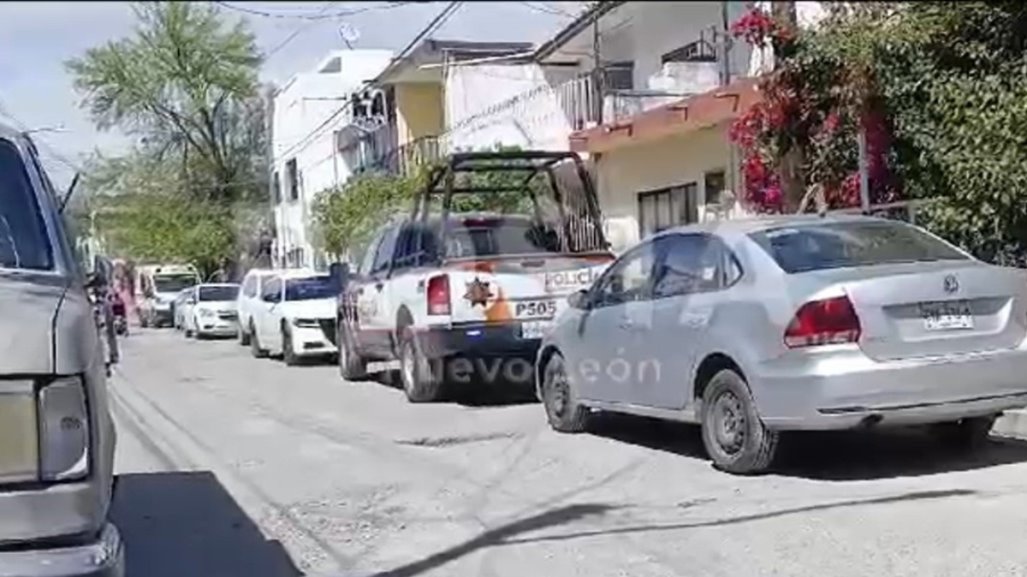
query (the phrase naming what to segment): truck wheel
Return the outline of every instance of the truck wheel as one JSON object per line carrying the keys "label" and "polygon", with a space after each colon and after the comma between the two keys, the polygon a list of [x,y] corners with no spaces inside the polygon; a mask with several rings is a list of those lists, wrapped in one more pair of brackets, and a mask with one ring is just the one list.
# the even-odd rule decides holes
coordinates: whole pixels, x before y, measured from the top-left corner
{"label": "truck wheel", "polygon": [[149,324],[146,314],[141,314],[139,319],[141,328],[148,328]]}
{"label": "truck wheel", "polygon": [[581,405],[576,401],[575,396],[567,376],[563,357],[557,353],[552,355],[543,369],[542,380],[542,399],[549,424],[554,430],[565,433],[575,433],[582,432],[587,430],[591,414],[589,408]]}
{"label": "truck wheel", "polygon": [[238,341],[241,346],[249,346],[251,339],[250,333],[249,333],[240,325],[238,329]]}
{"label": "truck wheel", "polygon": [[739,474],[751,474],[764,472],[769,468],[776,453],[779,439],[778,432],[768,429],[759,418],[753,398],[744,379],[733,370],[725,369],[714,375],[703,394],[702,411],[702,436],[705,447],[715,466],[727,472]]}
{"label": "truck wheel", "polygon": [[932,426],[934,435],[947,446],[953,447],[959,450],[975,450],[984,447],[988,442],[990,432],[996,420],[995,416],[968,418],[953,422],[940,423]]}
{"label": "truck wheel", "polygon": [[366,361],[356,353],[355,346],[348,327],[339,319],[336,324],[336,340],[338,352],[338,361],[340,376],[345,380],[350,381],[361,380],[367,378]]}
{"label": "truck wheel", "polygon": [[264,358],[268,356],[268,351],[260,347],[259,339],[252,322],[251,321],[250,327],[251,337],[251,341],[250,345],[251,349],[251,353],[254,358]]}
{"label": "truck wheel", "polygon": [[409,402],[418,403],[433,402],[441,399],[443,386],[443,376],[440,371],[433,371],[430,360],[423,353],[416,335],[412,329],[408,328],[404,330],[400,348],[400,379]]}

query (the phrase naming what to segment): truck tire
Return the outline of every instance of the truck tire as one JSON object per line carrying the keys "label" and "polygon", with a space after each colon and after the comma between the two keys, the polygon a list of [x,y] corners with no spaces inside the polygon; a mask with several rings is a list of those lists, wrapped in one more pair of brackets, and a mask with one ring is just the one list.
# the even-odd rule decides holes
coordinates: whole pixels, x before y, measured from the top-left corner
{"label": "truck tire", "polygon": [[352,337],[348,328],[341,318],[336,321],[336,340],[338,351],[338,361],[340,376],[347,381],[353,381],[367,379],[367,374],[366,361],[356,352],[354,343]]}
{"label": "truck tire", "polygon": [[760,419],[746,381],[734,370],[724,369],[714,375],[704,391],[702,406],[702,436],[705,447],[715,467],[724,471],[737,474],[755,474],[765,472],[771,465],[778,447],[779,433],[767,428]]}
{"label": "truck tire", "polygon": [[238,329],[238,341],[241,346],[249,346],[251,338],[250,334],[246,331],[241,324]]}
{"label": "truck tire", "polygon": [[400,343],[400,379],[405,393],[409,401],[413,403],[421,403],[434,402],[440,400],[443,394],[444,376],[441,370],[433,370],[432,363],[424,354],[416,334],[411,328],[407,327],[403,331]]}

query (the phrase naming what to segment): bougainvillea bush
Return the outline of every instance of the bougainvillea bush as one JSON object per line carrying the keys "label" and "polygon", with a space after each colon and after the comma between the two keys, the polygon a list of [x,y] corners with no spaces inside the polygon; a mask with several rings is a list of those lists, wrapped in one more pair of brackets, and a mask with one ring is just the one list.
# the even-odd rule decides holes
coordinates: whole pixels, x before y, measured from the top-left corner
{"label": "bougainvillea bush", "polygon": [[[733,24],[731,34],[757,48],[773,45],[777,54],[787,54],[784,58],[778,57],[773,71],[761,78],[762,100],[734,122],[728,137],[742,149],[742,171],[745,184],[744,198],[756,212],[778,212],[796,206],[801,198],[788,198],[816,186],[822,188],[828,206],[834,208],[859,206],[858,146],[857,135],[861,126],[866,137],[871,202],[879,203],[897,198],[897,182],[890,169],[891,135],[882,103],[876,99],[854,63],[846,61],[841,54],[825,49],[825,35],[815,31],[797,34],[758,8],[753,8]],[[803,190],[784,191],[779,178],[780,166],[790,151],[802,160],[798,168]]]}
{"label": "bougainvillea bush", "polygon": [[766,15],[751,14],[738,20],[732,30],[737,38],[761,46],[770,41],[786,49],[779,67],[760,81],[764,101],[736,122],[730,133],[745,155],[746,198],[757,210],[776,211],[788,204],[775,175],[789,153],[798,157],[804,186],[822,185],[830,207],[859,205],[856,129],[862,127],[866,135],[872,202],[883,202],[899,197],[937,200],[921,212],[917,221],[989,261],[1023,264],[1027,246],[1027,65],[1027,3],[1016,1],[976,2],[837,3],[817,29],[791,35]]}

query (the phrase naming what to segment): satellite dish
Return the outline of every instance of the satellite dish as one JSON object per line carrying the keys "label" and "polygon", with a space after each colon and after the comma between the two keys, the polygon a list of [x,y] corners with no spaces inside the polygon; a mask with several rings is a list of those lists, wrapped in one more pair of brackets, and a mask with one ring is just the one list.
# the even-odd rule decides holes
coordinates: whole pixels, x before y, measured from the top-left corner
{"label": "satellite dish", "polygon": [[339,34],[343,41],[349,46],[358,41],[360,37],[359,31],[349,23],[342,23],[339,28]]}

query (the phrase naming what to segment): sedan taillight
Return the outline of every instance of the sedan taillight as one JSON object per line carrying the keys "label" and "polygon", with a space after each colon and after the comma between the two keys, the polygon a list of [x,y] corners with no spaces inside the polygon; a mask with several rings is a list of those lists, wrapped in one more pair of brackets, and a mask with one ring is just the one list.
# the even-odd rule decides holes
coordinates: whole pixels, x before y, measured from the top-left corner
{"label": "sedan taillight", "polygon": [[850,300],[847,296],[811,301],[801,306],[788,326],[784,335],[784,342],[787,347],[794,348],[858,342],[861,334],[860,321]]}

